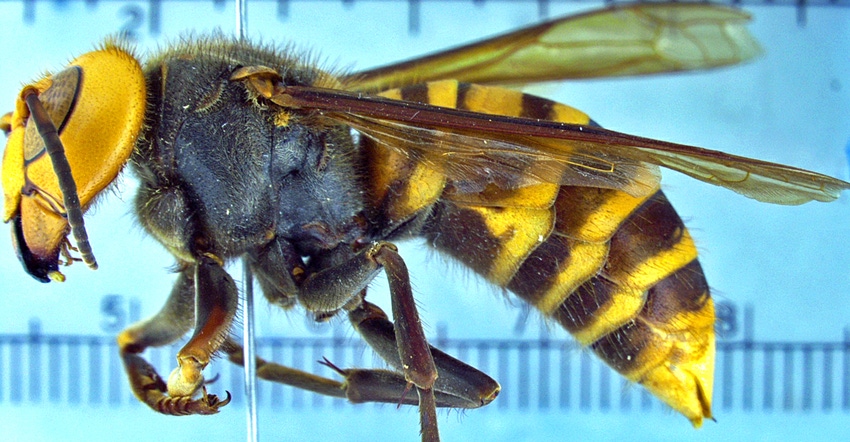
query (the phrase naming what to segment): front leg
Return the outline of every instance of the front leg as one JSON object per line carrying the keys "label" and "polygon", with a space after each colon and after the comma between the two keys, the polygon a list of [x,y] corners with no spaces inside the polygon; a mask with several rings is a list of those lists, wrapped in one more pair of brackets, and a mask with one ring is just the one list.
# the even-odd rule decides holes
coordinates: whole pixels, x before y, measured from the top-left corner
{"label": "front leg", "polygon": [[[235,284],[215,257],[204,257],[191,268],[182,273],[166,305],[161,312],[149,320],[130,327],[119,335],[119,348],[134,394],[151,408],[162,413],[175,415],[190,414],[213,414],[230,401],[230,394],[224,401],[206,393],[202,371],[225,340],[237,308],[238,294]],[[138,355],[148,346],[165,345],[179,338],[190,328],[194,318],[195,331],[192,337],[177,354],[178,365],[165,383],[150,364]]]}
{"label": "front leg", "polygon": [[195,331],[192,337],[177,354],[178,366],[168,378],[168,394],[174,397],[194,395],[205,384],[202,371],[209,363],[213,354],[217,352],[226,339],[238,306],[238,293],[235,283],[223,268],[221,263],[216,257],[205,257],[194,267]]}

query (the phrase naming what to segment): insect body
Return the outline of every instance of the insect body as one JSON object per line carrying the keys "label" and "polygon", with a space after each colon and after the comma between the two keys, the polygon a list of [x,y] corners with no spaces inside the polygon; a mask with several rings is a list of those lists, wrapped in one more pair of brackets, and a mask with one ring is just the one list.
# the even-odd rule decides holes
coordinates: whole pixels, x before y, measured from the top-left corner
{"label": "insect body", "polygon": [[[73,62],[69,68],[26,87],[5,125],[9,135],[3,166],[5,220],[11,223],[18,253],[27,272],[42,281],[61,280],[60,257],[72,254],[66,237],[71,227],[85,260],[94,266],[77,210],[85,210],[128,161],[141,183],[134,203],[141,225],[176,257],[180,275],[165,306],[155,317],[127,328],[117,339],[134,394],[153,409],[168,414],[213,414],[230,401],[207,393],[202,371],[219,350],[241,365],[242,349],[227,337],[236,309],[237,289],[223,263],[244,256],[269,301],[286,308],[301,306],[320,320],[344,311],[360,334],[397,371],[333,368],[344,377],[344,383],[258,359],[258,377],[328,395],[362,401],[419,404],[424,439],[437,440],[436,406],[476,408],[496,399],[500,386],[485,374],[429,346],[420,326],[406,267],[392,242],[416,236],[537,307],[627,378],[641,384],[697,425],[710,416],[714,354],[713,306],[689,231],[660,190],[659,164],[764,201],[787,204],[833,200],[848,183],[803,170],[605,130],[574,108],[508,89],[471,83],[507,83],[592,75],[633,74],[708,67],[738,62],[754,54],[753,44],[740,27],[745,16],[735,11],[701,5],[646,5],[611,9],[549,23],[477,44],[382,69],[346,75],[327,73],[290,53],[218,37],[186,40],[140,64],[126,47],[113,41]],[[575,28],[592,29],[600,23],[632,32],[633,52],[625,51],[622,36],[583,67],[559,59],[588,51],[574,40]],[[193,335],[177,355],[178,367],[165,380],[138,354],[147,347],[169,344],[194,328]],[[390,283],[393,321],[366,298],[366,285],[384,270]],[[693,49],[673,54],[660,52],[671,45]],[[63,149],[71,172],[62,172]]]}

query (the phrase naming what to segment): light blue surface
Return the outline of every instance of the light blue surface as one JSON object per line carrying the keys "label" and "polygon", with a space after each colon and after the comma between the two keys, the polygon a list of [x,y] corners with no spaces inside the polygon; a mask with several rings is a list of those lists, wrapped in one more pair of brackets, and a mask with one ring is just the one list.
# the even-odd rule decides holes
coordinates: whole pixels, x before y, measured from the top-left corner
{"label": "light blue surface", "polygon": [[[846,144],[850,130],[850,11],[842,8],[811,8],[806,27],[798,27],[793,8],[749,7],[756,18],[751,28],[767,53],[750,65],[704,73],[636,79],[587,81],[538,87],[532,91],[581,108],[606,127],[644,136],[691,144],[793,165],[848,179]],[[848,195],[833,203],[788,207],[768,206],[669,172],[665,173],[666,192],[691,229],[702,254],[701,260],[716,299],[754,306],[756,340],[839,341],[850,322],[850,222]],[[293,41],[327,65],[367,68],[535,22],[538,12],[533,3],[422,3],[420,35],[407,35],[407,4],[390,2],[359,2],[346,6],[329,2],[292,3],[286,21],[277,21],[275,3],[249,3],[249,34],[269,42]],[[66,284],[41,285],[22,273],[6,234],[0,235],[0,280],[3,288],[0,333],[26,333],[31,318],[40,317],[42,333],[104,334],[99,300],[108,293],[139,300],[143,317],[159,309],[172,284],[171,259],[133,223],[129,205],[132,182],[117,189],[87,221],[101,269],[93,273],[80,264],[68,269]],[[762,440],[838,440],[850,437],[850,413],[717,410],[718,421],[694,432],[685,420],[671,412],[527,411],[501,411],[495,408],[463,413],[441,413],[440,425],[446,440]],[[50,402],[9,404],[6,385],[0,385],[0,440],[241,440],[245,431],[241,408],[233,407],[214,417],[169,418],[158,416],[139,405],[68,407]],[[126,25],[130,16],[122,2],[102,2],[90,7],[82,2],[36,3],[36,23],[24,26],[22,4],[4,2],[0,22],[0,110],[10,110],[19,86],[47,69],[59,69],[65,62]],[[469,274],[424,253],[421,244],[403,245],[423,316],[433,333],[439,323],[446,323],[451,337],[510,338],[519,311]],[[383,407],[348,408],[261,410],[259,431],[263,440],[416,440],[419,422],[414,410]],[[232,5],[217,8],[210,2],[162,2],[162,34],[154,38],[138,28],[140,53],[186,31],[233,30]],[[309,335],[298,312],[287,315],[258,305],[259,335]],[[373,300],[388,308],[383,281],[375,282]],[[552,17],[590,6],[550,5]],[[537,335],[534,322],[525,337]],[[145,12],[147,3],[133,3]]]}

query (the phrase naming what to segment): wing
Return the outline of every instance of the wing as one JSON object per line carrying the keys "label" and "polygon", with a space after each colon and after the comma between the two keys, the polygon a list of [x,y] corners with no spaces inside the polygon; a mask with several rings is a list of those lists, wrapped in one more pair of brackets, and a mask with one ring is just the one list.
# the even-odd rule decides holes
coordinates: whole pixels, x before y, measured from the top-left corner
{"label": "wing", "polygon": [[795,206],[812,200],[829,201],[837,199],[841,191],[850,188],[850,183],[805,170],[700,148],[629,135],[590,125],[576,125],[543,120],[485,114],[330,89],[279,85],[270,100],[287,108],[314,109],[322,116],[348,124],[382,144],[405,154],[422,157],[451,179],[485,185],[489,183],[506,183],[515,188],[537,183],[558,183],[583,186],[615,188],[633,194],[643,194],[655,187],[658,178],[651,165],[664,166],[705,182],[724,187],[759,201]]}
{"label": "wing", "polygon": [[749,20],[749,14],[731,8],[704,4],[648,3],[605,8],[597,11],[563,18],[436,54],[346,76],[342,80],[348,90],[375,91],[441,79],[450,79],[479,84],[522,84],[561,79],[634,75],[710,68],[742,62],[760,53],[760,48],[744,26]]}

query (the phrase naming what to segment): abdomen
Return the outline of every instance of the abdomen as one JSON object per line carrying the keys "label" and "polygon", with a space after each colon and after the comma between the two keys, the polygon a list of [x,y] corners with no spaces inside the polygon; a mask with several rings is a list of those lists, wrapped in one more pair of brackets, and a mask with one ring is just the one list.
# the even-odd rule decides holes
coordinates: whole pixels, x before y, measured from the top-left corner
{"label": "abdomen", "polygon": [[[697,425],[710,415],[714,360],[714,308],[693,240],[682,221],[657,184],[637,197],[620,190],[541,183],[512,186],[492,182],[471,193],[467,183],[461,183],[417,158],[406,157],[368,141],[364,143],[372,186],[371,199],[376,220],[389,231],[411,222],[434,248],[457,259],[496,285],[508,289],[569,331],[581,343],[629,380],[639,383]],[[446,81],[385,92],[388,97],[494,114],[540,118],[578,124],[592,124],[585,114],[563,105],[510,90],[467,85]]]}

